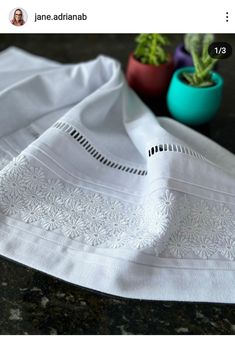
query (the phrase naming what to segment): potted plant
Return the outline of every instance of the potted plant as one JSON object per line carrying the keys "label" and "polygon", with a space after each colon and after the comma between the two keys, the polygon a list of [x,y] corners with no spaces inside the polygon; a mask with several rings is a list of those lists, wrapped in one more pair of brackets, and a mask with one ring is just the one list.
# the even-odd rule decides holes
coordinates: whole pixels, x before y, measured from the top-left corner
{"label": "potted plant", "polygon": [[203,41],[205,34],[185,34],[184,37],[184,41],[185,42],[178,44],[175,50],[174,57],[173,56],[174,61],[175,69],[180,69],[178,68],[189,66],[193,66],[193,61],[190,49],[191,40],[193,36],[197,35],[201,42]]}
{"label": "potted plant", "polygon": [[148,98],[160,97],[166,94],[168,86],[174,70],[173,58],[165,51],[165,47],[169,44],[169,40],[164,35],[156,34],[139,34],[136,39],[137,45],[135,51],[130,54],[129,59],[126,76],[129,84],[141,97]]}
{"label": "potted plant", "polygon": [[175,71],[170,84],[167,96],[167,102],[168,108],[173,117],[182,122],[191,125],[197,125],[206,123],[215,115],[218,110],[222,100],[223,78],[216,72],[212,70],[215,65],[217,60],[210,57],[208,53],[208,48],[213,41],[213,35],[209,34],[204,35],[202,42],[198,35],[192,35],[189,42],[189,47],[193,60],[194,66],[181,68]]}
{"label": "potted plant", "polygon": [[[175,70],[180,68],[183,67],[189,66],[193,66],[193,59],[191,54],[190,49],[191,40],[193,36],[197,35],[201,42],[203,42],[203,41],[205,34],[185,34],[184,37],[184,43],[181,43],[176,47],[174,55],[174,60]],[[210,35],[213,39],[214,41],[214,35]]]}
{"label": "potted plant", "polygon": [[193,62],[189,47],[190,35],[191,34],[188,34],[184,35],[184,43],[181,43],[176,47],[174,55],[174,61],[175,69],[180,69],[178,68],[189,66],[193,66]]}

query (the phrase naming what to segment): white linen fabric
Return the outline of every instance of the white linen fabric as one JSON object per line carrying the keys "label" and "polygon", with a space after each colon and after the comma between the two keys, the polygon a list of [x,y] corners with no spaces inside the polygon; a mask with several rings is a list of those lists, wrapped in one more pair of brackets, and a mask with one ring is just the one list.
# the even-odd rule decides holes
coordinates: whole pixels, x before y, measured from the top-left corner
{"label": "white linen fabric", "polygon": [[105,56],[86,63],[65,65],[50,61],[11,47],[0,54],[0,223],[0,253],[4,256],[72,283],[107,293],[130,298],[235,303],[235,160],[234,155],[202,135],[169,118],[156,118],[127,85],[118,62]]}

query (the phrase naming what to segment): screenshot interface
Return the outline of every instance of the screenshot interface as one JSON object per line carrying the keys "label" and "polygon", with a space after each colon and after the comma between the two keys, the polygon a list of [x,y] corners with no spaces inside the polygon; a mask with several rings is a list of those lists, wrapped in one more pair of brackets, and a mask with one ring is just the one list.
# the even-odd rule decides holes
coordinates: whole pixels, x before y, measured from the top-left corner
{"label": "screenshot interface", "polygon": [[122,2],[102,0],[70,1],[58,4],[43,0],[39,2],[10,0],[4,4],[0,3],[0,335],[99,334],[234,334],[235,271],[235,10],[233,1],[225,0],[220,3],[198,0],[194,7],[184,0],[169,1],[159,4],[152,0],[139,4],[135,1]]}

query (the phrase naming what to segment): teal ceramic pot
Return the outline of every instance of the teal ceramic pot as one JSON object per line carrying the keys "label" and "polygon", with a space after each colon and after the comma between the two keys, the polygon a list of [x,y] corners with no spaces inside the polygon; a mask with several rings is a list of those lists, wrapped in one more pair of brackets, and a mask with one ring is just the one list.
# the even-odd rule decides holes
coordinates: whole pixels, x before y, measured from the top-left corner
{"label": "teal ceramic pot", "polygon": [[189,85],[183,81],[181,76],[183,72],[193,72],[195,67],[185,67],[175,71],[171,81],[167,95],[167,102],[168,108],[173,117],[179,121],[189,125],[198,125],[203,124],[209,121],[214,117],[218,110],[220,106],[222,98],[223,83],[223,79],[217,72],[212,72],[212,77],[215,83],[215,85],[208,87],[201,88],[195,87]]}

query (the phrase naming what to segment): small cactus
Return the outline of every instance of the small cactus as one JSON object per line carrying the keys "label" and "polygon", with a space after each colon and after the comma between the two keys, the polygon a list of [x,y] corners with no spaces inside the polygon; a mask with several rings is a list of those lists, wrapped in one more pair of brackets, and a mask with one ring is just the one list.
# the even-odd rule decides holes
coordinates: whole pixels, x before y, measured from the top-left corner
{"label": "small cactus", "polygon": [[137,45],[135,50],[134,53],[135,58],[140,61],[144,64],[148,64],[157,66],[167,62],[169,59],[169,54],[165,51],[164,47],[168,45],[169,45],[169,40],[164,36],[160,34],[139,34],[136,39]]}
{"label": "small cactus", "polygon": [[186,51],[188,51],[192,56],[195,69],[195,73],[183,73],[183,76],[187,81],[190,85],[197,87],[206,87],[210,86],[214,84],[211,72],[213,68],[217,61],[217,60],[212,58],[208,53],[208,49],[210,45],[214,39],[214,34],[186,34],[184,42]]}

